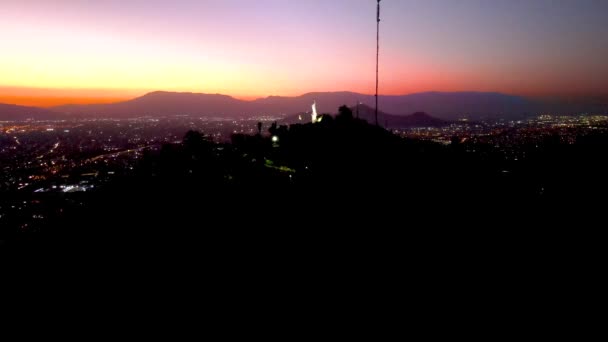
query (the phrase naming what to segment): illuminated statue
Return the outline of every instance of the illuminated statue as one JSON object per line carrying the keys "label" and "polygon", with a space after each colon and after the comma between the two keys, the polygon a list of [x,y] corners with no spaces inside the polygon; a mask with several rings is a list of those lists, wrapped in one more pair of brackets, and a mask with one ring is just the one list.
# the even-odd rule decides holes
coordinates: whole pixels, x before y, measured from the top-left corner
{"label": "illuminated statue", "polygon": [[312,108],[312,115],[311,113],[312,119],[312,123],[316,123],[317,121],[317,116],[318,116],[316,108],[316,101],[313,101]]}

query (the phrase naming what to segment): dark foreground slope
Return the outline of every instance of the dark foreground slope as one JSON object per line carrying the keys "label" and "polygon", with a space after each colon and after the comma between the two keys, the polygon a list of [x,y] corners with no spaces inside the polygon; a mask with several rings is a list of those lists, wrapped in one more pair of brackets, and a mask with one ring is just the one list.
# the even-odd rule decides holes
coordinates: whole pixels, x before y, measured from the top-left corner
{"label": "dark foreground slope", "polygon": [[534,244],[543,239],[547,241],[560,235],[556,223],[585,227],[604,203],[596,201],[607,193],[607,185],[603,178],[607,172],[608,138],[603,135],[582,136],[575,145],[564,145],[552,139],[530,149],[528,160],[515,165],[489,150],[473,151],[461,142],[446,146],[427,142],[404,140],[383,129],[353,118],[349,108],[343,107],[335,119],[328,116],[316,124],[271,127],[268,135],[235,135],[231,144],[216,145],[197,132],[188,132],[182,144],[166,144],[159,153],[148,152],[138,168],[137,175],[121,179],[103,189],[69,198],[73,205],[51,223],[32,235],[22,235],[5,227],[3,232],[8,248],[104,256],[110,255],[116,251],[170,254],[192,253],[214,258],[267,254],[276,259],[283,255],[316,256],[326,253],[393,253],[430,250],[459,251],[472,245],[489,250],[514,243]]}

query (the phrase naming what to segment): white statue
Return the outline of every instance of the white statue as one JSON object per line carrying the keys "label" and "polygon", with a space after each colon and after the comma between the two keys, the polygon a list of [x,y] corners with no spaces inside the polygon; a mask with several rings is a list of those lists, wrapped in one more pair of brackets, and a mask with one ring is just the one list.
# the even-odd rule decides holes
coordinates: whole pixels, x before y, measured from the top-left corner
{"label": "white statue", "polygon": [[313,101],[312,108],[312,115],[311,113],[312,119],[312,123],[316,123],[317,121],[317,116],[318,116],[316,108],[316,101]]}

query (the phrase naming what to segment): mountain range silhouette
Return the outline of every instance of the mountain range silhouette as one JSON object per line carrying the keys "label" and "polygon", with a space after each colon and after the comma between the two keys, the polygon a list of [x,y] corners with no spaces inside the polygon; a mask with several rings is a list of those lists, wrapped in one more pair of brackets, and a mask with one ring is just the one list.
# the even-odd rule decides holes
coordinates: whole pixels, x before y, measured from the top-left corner
{"label": "mountain range silhouette", "polygon": [[[189,115],[205,117],[219,117],[234,118],[264,115],[283,115],[287,116],[308,111],[312,103],[316,100],[318,113],[333,113],[341,104],[354,108],[358,102],[371,108],[375,96],[351,92],[314,92],[296,96],[271,96],[250,101],[241,100],[227,95],[179,92],[155,91],[128,101],[108,104],[66,105],[52,107],[47,109],[9,105],[0,105],[0,120],[39,119],[90,116],[123,117]],[[418,112],[428,113],[433,117],[447,121],[465,118],[475,120],[503,118],[512,119],[549,112],[567,114],[578,112],[608,112],[608,105],[596,102],[587,104],[581,103],[562,104],[541,102],[524,97],[491,92],[425,92],[399,96],[387,95],[379,95],[379,108],[388,118],[379,118],[379,122],[396,120],[388,115],[402,116]]]}
{"label": "mountain range silhouette", "polygon": [[[99,114],[113,116],[152,115],[150,116],[189,115],[227,117],[239,117],[257,115],[288,115],[310,110],[311,103],[316,100],[319,113],[331,113],[341,105],[354,106],[359,102],[370,105],[374,102],[374,96],[350,92],[315,92],[293,97],[272,96],[251,101],[245,101],[221,94],[159,92],[149,93],[136,99],[114,104],[86,105],[72,105],[53,107],[54,111],[74,114],[87,115]],[[425,112],[442,119],[453,119],[464,116],[478,117],[493,115],[522,115],[528,102],[525,98],[497,93],[484,93],[470,92],[448,93],[431,92],[397,96],[380,96],[379,101],[381,110],[394,115],[409,114],[415,112]]]}

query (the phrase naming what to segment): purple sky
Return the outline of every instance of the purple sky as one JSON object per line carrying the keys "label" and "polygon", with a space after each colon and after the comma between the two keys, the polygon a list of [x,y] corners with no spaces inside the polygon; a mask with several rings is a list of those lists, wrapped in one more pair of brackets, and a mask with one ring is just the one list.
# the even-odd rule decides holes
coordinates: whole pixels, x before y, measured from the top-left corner
{"label": "purple sky", "polygon": [[[68,89],[75,95],[79,89],[132,93],[158,89],[225,93],[242,97],[300,94],[309,91],[346,90],[373,93],[375,40],[375,0],[200,0],[196,1],[124,0],[89,1],[63,0],[0,0],[0,39],[3,45],[0,55],[0,87]],[[608,0],[383,0],[381,31],[381,91],[389,95],[431,90],[477,90],[529,95],[592,94],[607,93],[608,82]]]}

